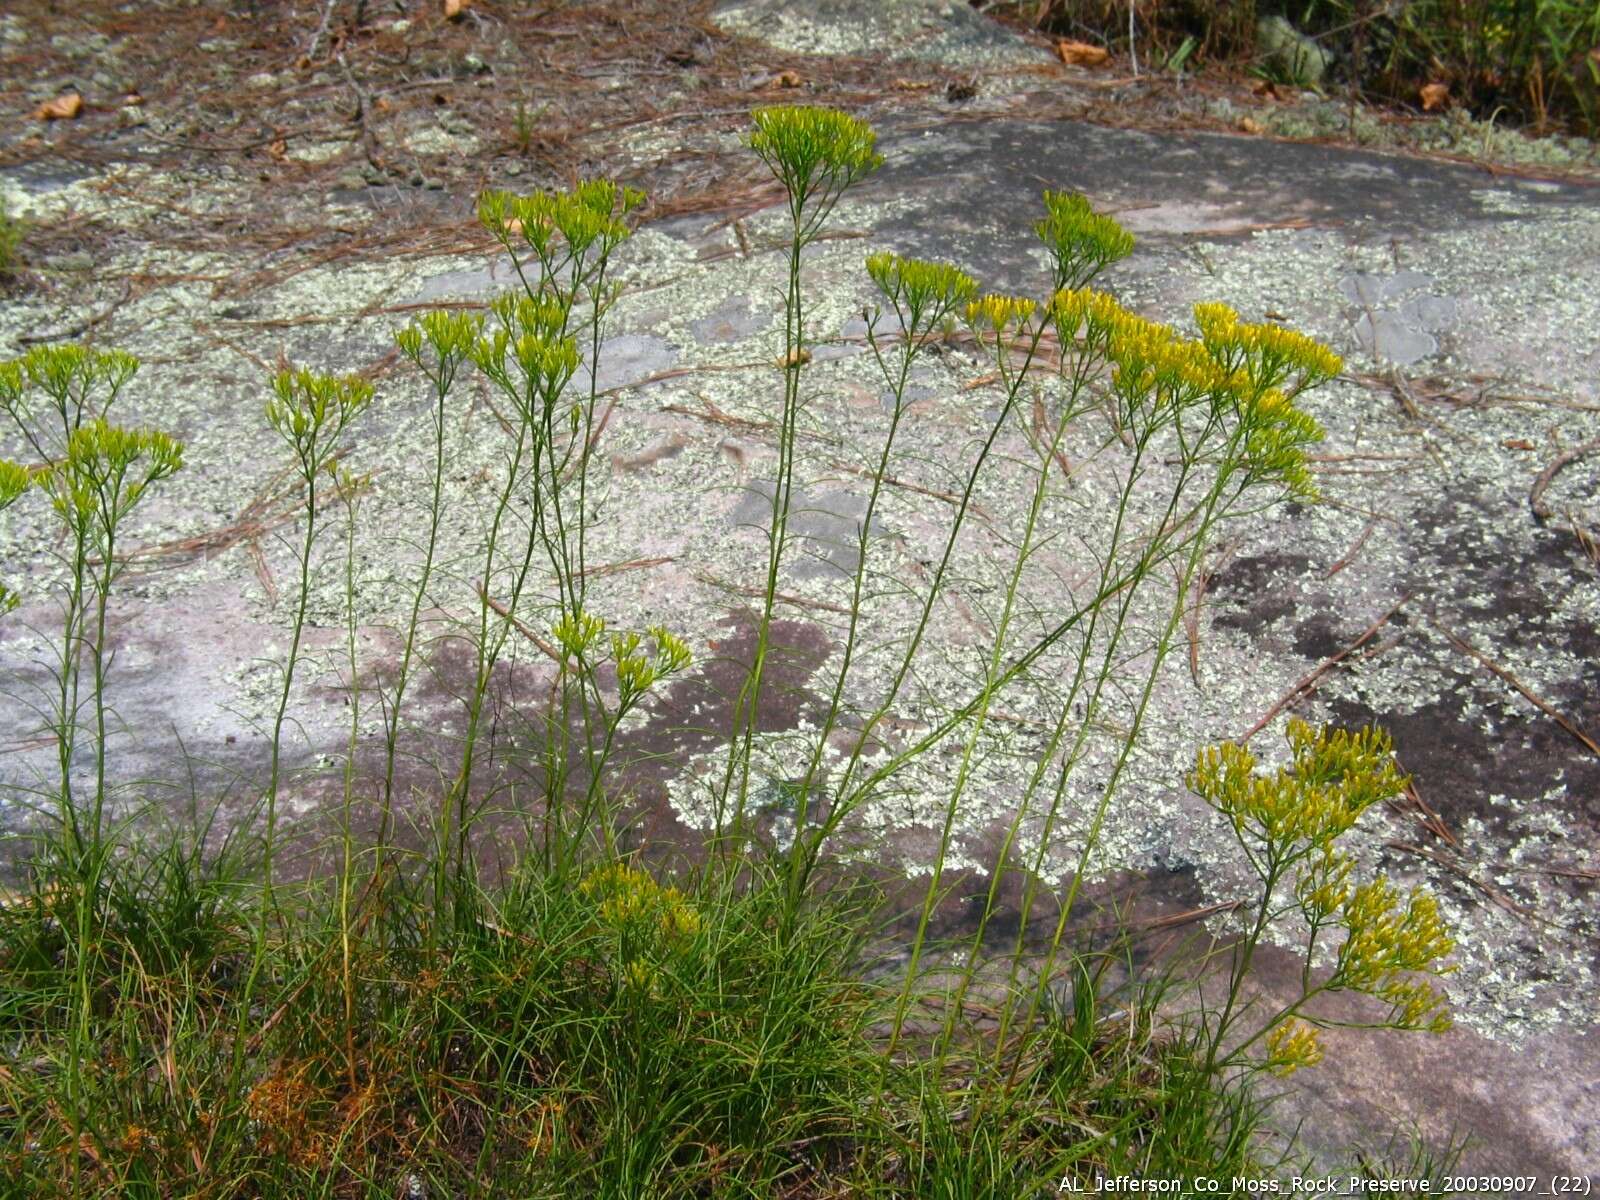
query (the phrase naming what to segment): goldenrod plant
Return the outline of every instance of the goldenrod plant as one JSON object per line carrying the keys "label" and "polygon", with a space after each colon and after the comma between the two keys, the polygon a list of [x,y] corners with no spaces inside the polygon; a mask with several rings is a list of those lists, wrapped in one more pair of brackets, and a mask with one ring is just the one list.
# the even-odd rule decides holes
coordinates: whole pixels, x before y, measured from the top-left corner
{"label": "goldenrod plant", "polygon": [[811,358],[807,343],[800,259],[805,248],[814,242],[846,191],[882,165],[874,132],[866,123],[841,111],[811,106],[788,106],[756,109],[749,145],[784,189],[789,217],[783,353],[775,365],[783,377],[783,397],[778,438],[778,459],[770,513],[767,566],[753,661],[735,704],[727,766],[716,799],[718,829],[739,838],[749,797],[753,746],[769,652],[773,609],[787,541],[787,524],[793,497],[795,455],[802,375]]}
{"label": "goldenrod plant", "polygon": [[272,379],[273,395],[265,407],[267,421],[289,448],[306,493],[304,533],[297,552],[298,582],[290,629],[290,642],[283,666],[270,743],[270,756],[265,795],[266,824],[263,857],[265,896],[270,905],[272,894],[283,731],[300,652],[311,588],[312,553],[318,528],[319,491],[328,468],[346,448],[344,439],[349,427],[371,403],[375,392],[370,382],[357,376],[335,376],[302,369],[281,371]]}
{"label": "goldenrod plant", "polygon": [[[44,493],[67,538],[68,581],[51,726],[57,744],[58,786],[55,836],[45,841],[44,869],[53,871],[62,900],[62,927],[72,930],[63,947],[63,963],[73,979],[72,1019],[66,1026],[65,1110],[72,1129],[80,1137],[88,1119],[87,1075],[93,1054],[95,992],[105,959],[101,940],[108,918],[107,876],[114,848],[106,829],[108,747],[109,743],[107,687],[111,656],[107,644],[107,621],[113,587],[125,564],[118,532],[152,485],[175,473],[182,465],[182,445],[162,432],[113,426],[102,416],[139,366],[133,356],[70,345],[38,347],[19,360],[0,365],[0,401],[20,435],[42,461],[30,468],[0,463],[0,510],[14,502],[31,482]],[[94,771],[92,789],[85,798],[75,791],[73,774],[80,733],[82,667],[85,654],[90,659]],[[31,403],[35,392],[43,392],[51,412],[41,417]],[[74,1186],[81,1182],[77,1159],[72,1163]]]}
{"label": "goldenrod plant", "polygon": [[[1231,520],[1316,495],[1306,453],[1323,435],[1300,399],[1342,369],[1337,356],[1305,336],[1204,303],[1189,333],[1132,311],[1098,283],[1134,239],[1077,193],[1049,191],[1035,228],[1051,261],[1043,295],[988,293],[960,266],[877,250],[865,258],[866,346],[890,404],[861,471],[868,483],[834,651],[818,675],[822,717],[792,734],[802,773],[782,779],[794,838],[769,851],[751,811],[771,772],[758,732],[801,477],[811,463],[799,433],[816,330],[802,256],[881,159],[868,124],[829,108],[760,108],[748,144],[785,191],[784,334],[773,381],[777,452],[755,643],[707,782],[716,823],[697,847],[626,854],[627,720],[696,665],[696,647],[670,628],[605,611],[586,564],[603,332],[619,294],[613,267],[646,203],[642,193],[599,179],[559,192],[483,194],[478,217],[515,264],[520,286],[479,313],[431,312],[396,333],[397,347],[427,383],[430,480],[395,670],[377,679],[359,651],[357,533],[370,480],[345,462],[375,390],[365,379],[300,370],[277,374],[265,415],[292,455],[305,497],[256,862],[208,850],[204,827],[181,840],[107,830],[106,622],[127,513],[182,462],[177,442],[102,419],[138,364],[118,353],[57,346],[0,365],[0,401],[35,463],[0,463],[0,509],[40,489],[63,523],[67,581],[55,703],[60,813],[24,895],[0,904],[0,1041],[45,1068],[0,1072],[0,1163],[28,1195],[1025,1196],[1116,1173],[1262,1176],[1271,1170],[1258,1077],[1314,1064],[1334,992],[1371,997],[1389,1028],[1440,1029],[1447,936],[1433,900],[1358,874],[1342,838],[1404,783],[1384,735],[1289,726],[1291,764],[1267,772],[1239,745],[1201,751],[1188,784],[1225,817],[1262,886],[1227,960],[1226,995],[1183,1025],[1176,974],[1144,978],[1112,1001],[1105,962],[1069,933],[1204,555]],[[350,709],[329,878],[275,889],[279,796],[318,537],[328,532],[328,500],[342,507],[343,659]],[[885,640],[874,612],[896,551],[874,536],[915,418],[911,382],[931,354],[970,349],[995,398],[953,471],[948,514],[919,573],[891,585],[907,616]],[[423,803],[433,828],[408,849],[396,771],[424,663],[424,608],[451,613],[470,653],[463,736]],[[961,823],[984,798],[995,730],[1016,697],[1035,700],[1025,759],[970,940],[942,945],[935,935]],[[465,572],[443,550],[454,396],[474,377],[499,401],[501,461]],[[901,937],[886,938],[884,898],[847,861],[879,801],[916,788],[935,838]],[[987,585],[985,641],[931,696],[925,671],[941,606],[962,596],[979,500],[1002,474],[1018,501]],[[490,725],[501,669],[524,642],[537,653],[544,702],[511,752],[531,759],[532,794],[500,792],[479,767],[504,751]],[[1085,574],[1048,606],[1028,594],[1031,565],[1060,535],[1061,501],[1094,474],[1100,523],[1084,530]],[[1304,945],[1302,988],[1271,1011],[1250,997],[1256,947],[1289,936]],[[384,718],[376,836],[361,844],[359,740],[375,694]],[[75,782],[82,664],[92,664],[95,783]],[[1003,910],[1003,882],[1019,872],[1020,910]],[[1042,946],[1036,911],[1059,872]]]}
{"label": "goldenrod plant", "polygon": [[[1408,783],[1395,764],[1390,738],[1379,730],[1317,729],[1291,718],[1286,734],[1292,756],[1289,766],[1261,772],[1251,751],[1228,742],[1201,750],[1187,780],[1191,789],[1224,817],[1261,885],[1261,896],[1247,915],[1244,934],[1232,949],[1225,1000],[1219,1012],[1206,1014],[1206,1066],[1242,1063],[1248,1051],[1265,1037],[1269,1067],[1283,1075],[1321,1060],[1315,1027],[1338,1022],[1319,1016],[1312,1002],[1324,995],[1347,991],[1372,997],[1386,1010],[1374,1024],[1394,1029],[1444,1032],[1450,1024],[1444,1000],[1430,977],[1448,974],[1453,942],[1443,927],[1435,897],[1415,888],[1406,897],[1382,876],[1356,884],[1352,857],[1338,843],[1374,805],[1394,800]],[[1269,929],[1297,917],[1304,933],[1300,994],[1263,1020],[1252,1034],[1235,1035],[1246,980],[1254,954]],[[1329,936],[1341,936],[1330,970],[1319,971],[1317,949]]]}

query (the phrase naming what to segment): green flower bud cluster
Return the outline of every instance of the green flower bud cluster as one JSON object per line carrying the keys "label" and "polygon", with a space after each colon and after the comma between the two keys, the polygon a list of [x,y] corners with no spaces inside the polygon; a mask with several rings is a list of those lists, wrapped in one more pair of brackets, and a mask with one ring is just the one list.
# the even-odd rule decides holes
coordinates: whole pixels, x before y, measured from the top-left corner
{"label": "green flower bud cluster", "polygon": [[[33,473],[21,465],[10,461],[0,460],[0,511],[3,511],[23,495],[33,482]],[[0,617],[16,609],[20,599],[15,592],[0,583]]]}
{"label": "green flower bud cluster", "polygon": [[[97,351],[78,344],[35,346],[20,358],[0,364],[0,406],[45,465],[56,462],[65,452],[65,442],[86,418],[106,415],[121,389],[136,373],[140,364],[134,356],[120,351]],[[58,428],[48,431],[39,425],[28,393],[36,388],[47,396]],[[103,389],[103,398],[95,397]]]}
{"label": "green flower bud cluster", "polygon": [[[1440,1032],[1450,1027],[1444,999],[1427,977],[1445,975],[1455,968],[1443,962],[1454,949],[1433,896],[1415,889],[1406,898],[1384,877],[1353,885],[1353,859],[1335,844],[1368,810],[1399,795],[1409,783],[1394,761],[1391,739],[1380,730],[1315,729],[1301,720],[1290,720],[1287,733],[1292,763],[1271,773],[1257,772],[1254,755],[1234,742],[1200,750],[1186,782],[1195,793],[1230,820],[1235,836],[1266,887],[1254,931],[1244,951],[1244,962],[1267,923],[1289,910],[1275,906],[1274,895],[1281,882],[1293,879],[1293,903],[1308,928],[1304,995],[1278,1016],[1320,1020],[1299,1011],[1308,1000],[1322,992],[1350,991],[1371,996],[1389,1007],[1383,1024],[1391,1028]],[[1285,1074],[1320,1059],[1314,1032],[1301,1020],[1275,1024],[1267,1033],[1269,1068]],[[1309,983],[1314,950],[1321,932],[1339,928],[1344,934],[1332,972],[1319,985]],[[1213,1045],[1221,1043],[1223,1030],[1216,1031]],[[1243,968],[1234,975],[1236,992]]]}
{"label": "green flower bud cluster", "polygon": [[83,533],[93,528],[108,536],[137,503],[149,485],[171,475],[182,466],[182,445],[164,433],[151,430],[131,430],[111,425],[101,417],[75,430],[69,438],[65,457],[41,476],[41,485],[49,495],[54,508],[71,530]]}
{"label": "green flower bud cluster", "polygon": [[704,928],[704,919],[697,907],[674,886],[663,887],[647,871],[621,862],[613,862],[588,874],[579,886],[580,892],[595,903],[598,920],[618,937],[617,957],[623,961],[619,979],[626,989],[645,995],[655,995],[661,979],[661,964],[672,954],[681,953]]}
{"label": "green flower bud cluster", "polygon": [[543,262],[551,262],[559,248],[558,237],[572,257],[581,258],[596,248],[603,257],[631,235],[624,218],[644,204],[646,199],[644,192],[604,179],[585,181],[569,192],[554,193],[541,190],[522,197],[506,191],[486,191],[479,197],[478,220],[507,250],[515,252],[518,242],[534,252]]}
{"label": "green flower bud cluster", "polygon": [[358,376],[332,376],[302,369],[281,371],[273,379],[274,398],[266,404],[266,419],[296,454],[308,482],[324,468],[335,452],[338,440],[350,423],[371,404],[374,394],[373,384]]}
{"label": "green flower bud cluster", "polygon": [[[483,319],[475,314],[432,311],[396,333],[396,343],[402,354],[422,371],[439,387],[448,390],[462,362],[472,355],[481,335]],[[425,347],[431,351],[431,358],[424,354]]]}
{"label": "green flower bud cluster", "polygon": [[36,346],[21,358],[0,365],[0,402],[15,419],[19,416],[18,406],[29,383],[61,402],[69,401],[79,410],[84,407],[89,391],[100,386],[108,387],[112,398],[137,372],[140,363],[133,355],[118,351],[95,351],[79,344]]}
{"label": "green flower bud cluster", "polygon": [[547,295],[535,297],[519,293],[506,293],[493,300],[490,310],[500,326],[491,334],[479,337],[468,353],[480,370],[514,399],[526,419],[542,416],[554,403],[577,370],[580,359],[575,339],[565,333],[568,312],[561,302]]}
{"label": "green flower bud cluster", "polygon": [[[616,671],[620,696],[619,711],[625,712],[656,683],[682,671],[690,665],[693,657],[684,641],[661,625],[651,625],[646,632],[654,643],[654,654],[646,653],[642,647],[643,635],[637,632],[613,633],[609,640],[610,659]],[[591,651],[605,638],[606,626],[603,619],[581,612],[563,616],[552,628],[552,636],[565,652],[586,666],[593,668]]]}
{"label": "green flower bud cluster", "polygon": [[876,135],[867,123],[837,110],[813,106],[781,106],[756,109],[752,115],[756,127],[747,142],[791,195],[797,213],[816,198],[829,208],[838,195],[881,165],[884,158],[875,151]]}
{"label": "green flower bud cluster", "polygon": [[869,276],[895,311],[908,338],[930,331],[962,305],[976,298],[979,287],[973,278],[950,264],[905,258],[885,251],[868,256],[866,263]]}
{"label": "green flower bud cluster", "polygon": [[1053,262],[1053,290],[1082,288],[1108,265],[1127,257],[1134,250],[1134,238],[1111,217],[1095,212],[1081,193],[1047,191],[1042,193],[1047,215],[1035,225],[1035,230],[1051,254]]}

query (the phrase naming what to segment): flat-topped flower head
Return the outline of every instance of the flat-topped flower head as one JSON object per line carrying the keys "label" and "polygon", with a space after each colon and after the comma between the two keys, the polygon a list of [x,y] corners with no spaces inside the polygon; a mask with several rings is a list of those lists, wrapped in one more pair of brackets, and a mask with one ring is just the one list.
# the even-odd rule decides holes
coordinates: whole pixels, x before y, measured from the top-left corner
{"label": "flat-topped flower head", "polygon": [[907,332],[931,328],[961,305],[977,297],[978,285],[974,279],[951,264],[904,258],[886,251],[870,255],[866,261],[868,273],[884,296],[900,315]]}
{"label": "flat-topped flower head", "polygon": [[1126,309],[1108,293],[1083,287],[1057,289],[1049,302],[1049,316],[1063,345],[1081,335],[1087,347],[1104,353],[1111,339],[1146,321]]}
{"label": "flat-topped flower head", "polygon": [[882,164],[883,158],[875,150],[876,134],[866,122],[838,110],[815,106],[776,106],[756,109],[752,115],[755,126],[747,142],[788,192],[797,210],[814,197],[833,198]]}
{"label": "flat-topped flower head", "polygon": [[359,376],[335,376],[302,369],[281,371],[273,379],[274,398],[266,405],[267,420],[294,451],[308,481],[320,471],[333,452],[336,441],[348,425],[371,404],[374,394],[373,383]]}
{"label": "flat-topped flower head", "polygon": [[[32,415],[26,392],[37,387],[49,397],[62,426],[61,436],[65,437],[88,416],[104,416],[125,384],[136,374],[140,363],[133,355],[120,351],[96,351],[77,343],[35,346],[18,359],[0,365],[0,406],[32,441],[35,436],[29,425]],[[103,398],[94,396],[104,388]],[[48,455],[53,459],[59,448]]]}
{"label": "flat-topped flower head", "polygon": [[[465,359],[469,357],[481,334],[483,319],[478,314],[456,313],[435,310],[426,314],[396,333],[396,342],[403,355],[423,370],[439,374],[448,379]],[[424,360],[424,346],[432,350],[432,364]]]}
{"label": "flat-topped flower head", "polygon": [[968,302],[966,309],[966,320],[969,325],[980,332],[986,330],[999,334],[1005,332],[1014,325],[1021,326],[1031,317],[1037,307],[1035,302],[1030,298],[997,294],[986,294]]}
{"label": "flat-topped flower head", "polygon": [[1237,311],[1222,303],[1201,303],[1194,307],[1194,316],[1207,351],[1228,368],[1245,371],[1259,393],[1274,389],[1283,390],[1289,399],[1338,375],[1344,363],[1336,353],[1300,332],[1273,324],[1252,324],[1243,321]]}
{"label": "flat-topped flower head", "polygon": [[1269,1070],[1285,1078],[1302,1067],[1313,1067],[1322,1061],[1323,1053],[1318,1041],[1316,1029],[1306,1021],[1295,1019],[1283,1023],[1272,1030],[1267,1037]]}
{"label": "flat-topped flower head", "polygon": [[647,655],[641,647],[642,639],[638,633],[614,634],[612,638],[612,658],[618,681],[621,706],[628,708],[656,683],[678,673],[689,665],[691,658],[687,645],[663,626],[654,625],[648,631],[655,644],[655,655]]}
{"label": "flat-topped flower head", "polygon": [[1094,212],[1085,196],[1079,193],[1046,191],[1043,196],[1047,216],[1035,224],[1035,230],[1051,254],[1053,261],[1053,288],[1057,290],[1082,288],[1107,266],[1128,256],[1134,248],[1134,238],[1111,217]]}
{"label": "flat-topped flower head", "polygon": [[484,191],[478,199],[478,221],[509,250],[519,241],[545,260],[558,249],[557,234],[573,255],[581,256],[597,246],[605,254],[631,235],[624,218],[645,203],[645,193],[603,178],[581,182],[574,190],[558,193],[541,190],[522,196],[499,190]]}
{"label": "flat-topped flower head", "polygon": [[70,528],[83,532],[91,522],[104,531],[112,530],[139,500],[148,486],[175,473],[183,464],[183,445],[164,433],[145,429],[129,429],[109,424],[104,418],[98,418],[75,429],[68,439],[65,457],[40,478],[56,510]]}

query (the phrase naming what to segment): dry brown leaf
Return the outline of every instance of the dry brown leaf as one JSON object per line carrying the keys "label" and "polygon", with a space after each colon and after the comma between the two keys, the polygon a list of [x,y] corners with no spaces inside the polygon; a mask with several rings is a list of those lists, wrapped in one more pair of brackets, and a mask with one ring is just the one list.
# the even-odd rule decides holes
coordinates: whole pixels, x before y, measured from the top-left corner
{"label": "dry brown leaf", "polygon": [[1501,443],[1505,448],[1526,451],[1532,451],[1536,449],[1535,444],[1527,439],[1523,438],[1510,438],[1505,440]]}
{"label": "dry brown leaf", "polygon": [[64,93],[40,105],[32,114],[35,120],[76,119],[83,110],[83,99],[79,93],[74,91]]}
{"label": "dry brown leaf", "polygon": [[1109,59],[1109,53],[1105,48],[1069,39],[1058,40],[1055,48],[1057,56],[1067,65],[1094,67],[1106,64]]}
{"label": "dry brown leaf", "polygon": [[1435,82],[1422,86],[1420,90],[1420,95],[1424,111],[1430,112],[1438,110],[1446,106],[1449,101],[1449,85]]}
{"label": "dry brown leaf", "polygon": [[765,86],[770,89],[789,89],[801,87],[803,83],[801,76],[793,70],[784,70],[772,77]]}
{"label": "dry brown leaf", "polygon": [[459,19],[469,5],[470,0],[444,0],[443,9],[444,16],[448,19],[453,20]]}
{"label": "dry brown leaf", "polygon": [[287,145],[285,139],[278,137],[273,140],[267,147],[269,155],[276,160],[283,161],[287,158]]}
{"label": "dry brown leaf", "polygon": [[1237,128],[1248,134],[1261,134],[1265,132],[1265,127],[1259,122],[1248,116],[1241,116],[1237,122]]}

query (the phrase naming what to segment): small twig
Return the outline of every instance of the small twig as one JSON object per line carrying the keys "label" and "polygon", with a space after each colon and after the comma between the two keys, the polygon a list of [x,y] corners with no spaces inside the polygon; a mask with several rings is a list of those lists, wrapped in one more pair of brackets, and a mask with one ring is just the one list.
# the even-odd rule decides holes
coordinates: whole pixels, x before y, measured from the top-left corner
{"label": "small twig", "polygon": [[[848,616],[852,610],[839,605],[782,592],[772,592],[773,601],[802,609],[817,609]],[[766,589],[753,586],[733,584],[707,572],[697,572],[697,578],[710,585],[730,592],[755,598],[766,597]]]}
{"label": "small twig", "polygon": [[1433,862],[1461,878],[1482,892],[1495,904],[1511,914],[1559,928],[1564,928],[1551,922],[1524,906],[1517,903],[1504,893],[1474,876],[1464,867],[1447,856],[1427,848],[1400,841],[1389,841],[1384,844],[1390,848],[1414,854]]}
{"label": "small twig", "polygon": [[[1410,803],[1413,810],[1412,814],[1425,829],[1453,847],[1460,849],[1460,844],[1443,821],[1442,817],[1424,801],[1413,780],[1407,779],[1404,795]],[[1391,800],[1388,805],[1396,812],[1404,811],[1404,806]]]}
{"label": "small twig", "polygon": [[1529,498],[1530,509],[1541,523],[1547,522],[1554,513],[1544,501],[1544,494],[1557,474],[1571,463],[1588,454],[1600,449],[1600,438],[1595,438],[1577,447],[1562,453],[1550,462],[1539,475],[1530,489]]}
{"label": "small twig", "polygon": [[326,35],[337,0],[328,0],[324,7],[320,23],[316,29],[305,53],[305,59],[314,60],[322,39]]}
{"label": "small twig", "polygon": [[1526,699],[1552,719],[1596,756],[1600,758],[1600,746],[1568,718],[1535,693],[1511,672],[1491,659],[1475,647],[1434,619],[1432,624],[1455,648],[1473,658],[1503,680],[1513,686]]}
{"label": "small twig", "polygon": [[482,582],[478,581],[474,584],[479,597],[492,609],[559,666],[566,665],[569,659],[518,618],[514,616],[508,607],[487,594]]}
{"label": "small twig", "polygon": [[1375,515],[1367,523],[1348,551],[1325,572],[1324,579],[1330,578],[1348,566],[1364,545],[1378,523],[1378,519]]}
{"label": "small twig", "polygon": [[1399,612],[1402,607],[1412,599],[1415,593],[1407,593],[1402,599],[1370,625],[1361,635],[1339,652],[1325,659],[1315,668],[1303,677],[1270,708],[1248,731],[1237,740],[1241,744],[1245,743],[1279,714],[1284,708],[1314,690],[1323,675],[1373,637],[1376,632]]}
{"label": "small twig", "polygon": [[365,157],[373,167],[382,170],[384,165],[379,159],[376,138],[368,123],[367,116],[370,104],[367,94],[356,79],[343,54],[339,53],[336,58],[348,84],[356,96],[356,108],[350,120],[359,126]]}
{"label": "small twig", "polygon": [[45,334],[31,334],[19,336],[17,340],[21,345],[31,345],[78,338],[103,322],[116,311],[127,303],[132,291],[132,282],[125,285],[120,296],[103,310],[79,323],[59,331]]}

